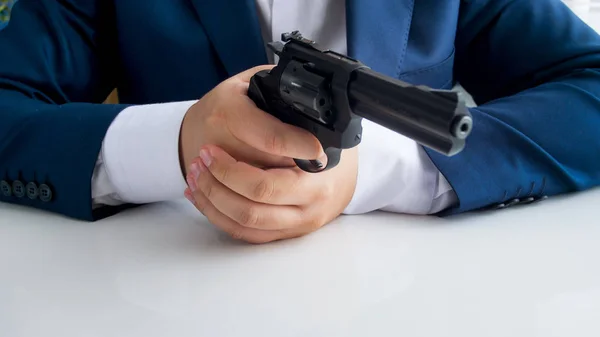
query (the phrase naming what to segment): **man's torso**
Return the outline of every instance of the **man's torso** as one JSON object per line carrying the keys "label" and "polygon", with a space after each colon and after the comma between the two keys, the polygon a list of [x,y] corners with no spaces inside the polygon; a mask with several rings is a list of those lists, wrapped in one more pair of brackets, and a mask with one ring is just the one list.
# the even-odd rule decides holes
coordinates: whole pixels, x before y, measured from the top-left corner
{"label": "man's torso", "polygon": [[[270,62],[264,47],[267,38],[277,38],[277,29],[291,28],[295,21],[318,32],[323,28],[345,29],[345,41],[340,43],[339,34],[315,34],[325,37],[319,44],[358,59],[375,70],[411,83],[427,85],[436,88],[451,88],[453,84],[454,45],[459,17],[459,0],[439,2],[435,0],[390,0],[368,3],[361,0],[347,0],[342,6],[334,0],[329,2],[329,7],[344,8],[344,13],[331,14],[336,12],[330,8],[326,16],[315,14],[315,8],[324,7],[307,5],[302,12],[288,9],[282,12],[297,15],[289,19],[292,24],[286,26],[286,14],[281,15],[281,1],[275,1],[273,16],[267,19],[253,0],[236,0],[208,1],[200,0],[146,1],[120,0],[113,3],[114,7],[104,11],[109,17],[103,21],[101,32],[114,32],[103,41],[116,41],[114,45],[103,45],[102,48],[111,48],[115,56],[114,68],[121,101],[125,103],[147,103],[197,99],[227,77],[256,65]],[[275,28],[270,32],[261,31],[261,19],[263,27]],[[309,38],[315,37],[305,34]]]}

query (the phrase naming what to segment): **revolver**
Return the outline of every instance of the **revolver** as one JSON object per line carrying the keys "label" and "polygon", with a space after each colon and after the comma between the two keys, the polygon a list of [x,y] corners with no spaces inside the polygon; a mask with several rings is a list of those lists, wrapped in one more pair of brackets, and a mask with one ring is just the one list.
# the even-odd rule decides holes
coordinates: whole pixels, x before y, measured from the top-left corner
{"label": "revolver", "polygon": [[447,156],[452,156],[462,151],[473,126],[472,118],[460,94],[449,90],[435,90],[425,86],[416,86],[374,71],[359,61],[330,50],[323,50],[313,41],[303,37],[298,31],[282,34],[281,41],[272,42],[267,45],[280,59],[273,69],[258,72],[250,79],[248,95],[259,108],[284,122],[309,131],[318,139],[327,157],[325,166],[320,160],[294,159],[295,164],[304,171],[314,173],[321,172],[333,168],[339,163],[342,150],[358,146],[362,137],[362,119],[364,118],[405,136],[424,146]]}

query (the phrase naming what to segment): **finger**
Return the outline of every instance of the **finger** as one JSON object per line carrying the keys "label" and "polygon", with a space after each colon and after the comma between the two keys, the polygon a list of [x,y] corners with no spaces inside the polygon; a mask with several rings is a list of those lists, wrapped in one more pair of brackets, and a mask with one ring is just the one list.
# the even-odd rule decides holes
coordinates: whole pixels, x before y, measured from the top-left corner
{"label": "finger", "polygon": [[193,191],[195,196],[200,193],[206,197],[216,209],[242,226],[251,228],[267,230],[277,230],[294,228],[302,226],[303,221],[301,208],[294,206],[281,206],[258,203],[248,199],[234,192],[216,180],[206,168],[202,162],[195,162],[201,172],[197,180],[197,190]]}
{"label": "finger", "polygon": [[272,168],[294,168],[296,165],[292,158],[271,155],[246,146],[239,146],[239,143],[237,148],[241,147],[240,149],[230,150],[230,155],[240,161],[256,167],[265,169]]}
{"label": "finger", "polygon": [[241,141],[260,151],[273,155],[302,159],[313,159],[321,157],[324,152],[318,139],[311,133],[301,128],[284,123],[273,116],[257,108],[250,98],[241,95],[240,99],[246,100],[245,105],[247,109],[239,109],[231,111],[230,118],[226,119],[227,127],[232,134]]}
{"label": "finger", "polygon": [[233,76],[231,79],[238,80],[244,82],[249,82],[252,77],[253,76],[257,73],[263,70],[270,70],[275,66],[273,65],[261,65],[249,69],[242,72]]}
{"label": "finger", "polygon": [[318,191],[318,186],[312,186],[314,180],[306,179],[306,174],[296,169],[278,169],[264,170],[235,159],[222,149],[216,146],[205,146],[200,153],[201,159],[214,178],[230,190],[250,200],[260,203],[275,205],[305,205],[313,201]]}
{"label": "finger", "polygon": [[188,188],[186,191],[186,198],[191,199],[192,202],[196,207],[208,220],[212,224],[224,232],[228,233],[234,239],[256,244],[262,244],[286,238],[290,236],[283,231],[274,230],[272,231],[243,227],[230,218],[218,211],[202,193],[193,194]]}

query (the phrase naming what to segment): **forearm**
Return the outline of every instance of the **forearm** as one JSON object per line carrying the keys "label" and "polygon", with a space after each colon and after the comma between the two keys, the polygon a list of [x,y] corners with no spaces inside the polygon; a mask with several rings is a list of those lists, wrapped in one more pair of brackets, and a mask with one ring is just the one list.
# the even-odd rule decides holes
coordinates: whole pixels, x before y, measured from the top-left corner
{"label": "forearm", "polygon": [[1,180],[9,181],[17,187],[22,183],[38,186],[46,185],[51,188],[52,198],[48,200],[32,194],[33,198],[8,192],[0,197],[4,201],[42,209],[80,219],[93,220],[102,215],[92,210],[91,180],[105,135],[112,122],[128,105],[112,105],[100,104],[116,85],[117,77],[113,63],[117,49],[110,28],[114,18],[107,9],[110,3],[92,0],[72,0],[67,2],[59,1],[18,1],[12,10],[10,25],[0,31],[0,78],[0,168]]}
{"label": "forearm", "polygon": [[433,161],[448,180],[459,197],[460,204],[448,213],[462,212],[503,203],[583,190],[600,184],[600,138],[597,133],[600,126],[600,70],[590,68],[574,70],[569,74],[511,96],[495,100],[471,109],[474,120],[474,129],[464,151],[457,156],[448,158],[428,151]]}
{"label": "forearm", "polygon": [[9,196],[0,195],[1,201],[39,208],[81,219],[90,220],[94,218],[91,207],[91,189],[90,182],[105,133],[113,119],[127,106],[79,103],[69,103],[60,105],[48,104],[23,97],[12,92],[0,91],[0,170],[3,180],[13,183],[18,180],[24,184],[34,183],[38,186],[44,184],[50,187],[53,195],[51,200],[43,201],[38,197],[34,199],[24,196],[20,197],[14,193]]}

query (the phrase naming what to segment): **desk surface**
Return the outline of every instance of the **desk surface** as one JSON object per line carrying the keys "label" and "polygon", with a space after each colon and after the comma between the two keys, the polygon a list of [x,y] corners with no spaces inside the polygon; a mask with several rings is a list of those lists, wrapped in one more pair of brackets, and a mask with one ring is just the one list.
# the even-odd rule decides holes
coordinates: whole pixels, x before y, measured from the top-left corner
{"label": "desk surface", "polygon": [[550,199],[538,204],[444,219],[379,213],[341,218],[316,233],[300,239],[259,246],[235,243],[215,230],[184,201],[164,203],[129,211],[98,223],[84,223],[0,203],[0,333],[3,337],[40,336],[82,337],[250,336],[345,336],[503,336],[583,337],[600,335],[600,221],[597,216],[600,205],[600,189],[575,195]]}

